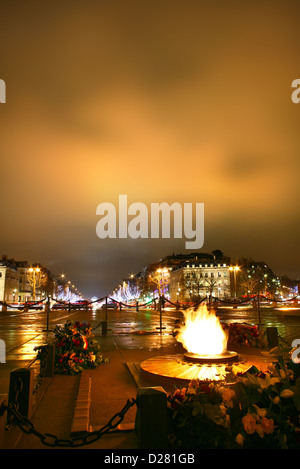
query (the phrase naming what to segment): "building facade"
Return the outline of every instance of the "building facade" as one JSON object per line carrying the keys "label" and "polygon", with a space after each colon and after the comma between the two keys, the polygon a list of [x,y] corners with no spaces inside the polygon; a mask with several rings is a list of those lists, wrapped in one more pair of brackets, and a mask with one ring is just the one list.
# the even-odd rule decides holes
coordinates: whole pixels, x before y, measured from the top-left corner
{"label": "building facade", "polygon": [[259,293],[268,297],[273,298],[280,293],[280,282],[279,278],[275,275],[270,267],[264,262],[250,261],[252,262],[247,262],[242,265],[238,276],[237,287],[238,294],[242,296],[248,296],[255,295]]}
{"label": "building facade", "polygon": [[32,294],[32,287],[29,282],[27,277],[26,272],[29,267],[27,261],[16,261],[16,263],[19,273],[19,291],[18,302],[23,303],[30,301],[33,299]]}
{"label": "building facade", "polygon": [[0,261],[0,301],[11,303],[17,302],[19,297],[19,281],[20,275],[16,265],[12,260],[8,259],[4,255]]}
{"label": "building facade", "polygon": [[187,302],[190,301],[198,301],[211,295],[217,298],[225,298],[231,296],[231,288],[229,264],[220,260],[216,260],[214,261],[209,261],[191,262],[187,261],[184,265],[180,265],[176,268],[172,269],[170,275],[169,292],[171,301]]}
{"label": "building facade", "polygon": [[54,280],[52,274],[43,267],[41,266],[41,272],[42,276],[49,280],[46,284],[45,282],[36,283],[35,290],[35,295],[33,295],[33,285],[30,283],[28,273],[29,266],[27,261],[17,261],[14,259],[10,259],[6,256],[2,256],[0,260],[0,301],[5,302],[8,304],[13,303],[24,303],[30,301],[38,301],[45,297],[46,294],[54,295]]}

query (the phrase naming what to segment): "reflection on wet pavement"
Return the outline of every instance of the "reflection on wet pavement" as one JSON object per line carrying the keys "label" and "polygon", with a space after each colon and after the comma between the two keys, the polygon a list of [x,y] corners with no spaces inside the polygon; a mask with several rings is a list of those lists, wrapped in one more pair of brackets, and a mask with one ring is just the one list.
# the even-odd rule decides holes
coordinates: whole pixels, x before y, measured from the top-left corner
{"label": "reflection on wet pavement", "polygon": [[154,333],[150,334],[133,334],[120,336],[116,336],[115,339],[119,349],[139,349],[156,350],[164,348],[169,348],[177,345],[177,342],[173,335],[165,333]]}
{"label": "reflection on wet pavement", "polygon": [[[156,350],[171,347],[176,347],[177,343],[173,335],[176,320],[180,320],[184,317],[181,311],[176,311],[166,308],[162,313],[161,318],[158,310],[142,309],[138,312],[134,309],[126,310],[109,310],[107,314],[108,335],[112,335],[118,339],[118,347],[124,349],[139,349]],[[6,342],[7,361],[22,360],[26,361],[35,359],[36,354],[34,347],[44,344],[49,340],[51,333],[44,333],[46,322],[45,312],[18,313],[14,311],[9,314],[0,314],[0,338]],[[242,322],[250,324],[256,324],[260,321],[265,326],[273,326],[277,327],[279,335],[291,344],[293,340],[300,337],[300,308],[275,308],[261,307],[259,317],[257,309],[247,308],[220,308],[217,313],[221,321],[228,322]],[[63,324],[68,320],[89,322],[94,329],[95,336],[101,335],[101,323],[106,319],[104,310],[82,311],[69,313],[65,311],[50,313],[50,329],[57,324]],[[164,328],[160,331],[160,325]]]}
{"label": "reflection on wet pavement", "polygon": [[39,346],[44,345],[47,341],[47,337],[43,334],[39,334],[29,338],[26,342],[7,353],[7,360],[31,360],[35,359],[37,353],[34,349]]}

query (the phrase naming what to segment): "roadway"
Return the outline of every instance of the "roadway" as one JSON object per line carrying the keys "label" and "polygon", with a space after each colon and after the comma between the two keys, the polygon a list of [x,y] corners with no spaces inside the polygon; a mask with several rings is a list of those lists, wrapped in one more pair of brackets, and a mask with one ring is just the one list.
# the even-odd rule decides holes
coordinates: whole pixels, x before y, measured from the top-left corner
{"label": "roadway", "polygon": [[[91,324],[94,331],[95,336],[102,334],[102,323],[105,319],[105,310],[69,311],[63,310],[51,311],[47,323],[47,314],[43,311],[37,311],[31,310],[27,312],[12,310],[5,312],[0,312],[0,337],[6,344],[6,363],[0,363],[0,394],[8,392],[9,373],[12,369],[29,366],[34,360],[36,356],[35,347],[47,343],[52,336],[52,328],[58,324],[63,324],[67,321],[85,321]],[[152,309],[141,309],[137,312],[135,308],[117,310],[108,310],[107,315],[108,330],[107,334],[122,338],[118,343],[125,349],[141,349],[146,347],[148,350],[159,349],[173,345],[176,341],[172,333],[176,320],[182,318],[182,312],[167,308],[162,312],[162,320],[160,324],[160,312]],[[292,344],[292,340],[300,338],[300,308],[281,309],[262,307],[260,311],[260,322],[267,326],[276,326],[280,335],[288,344]],[[258,312],[254,309],[241,308],[223,308],[218,310],[218,315],[223,322],[242,322],[254,324],[259,322]],[[35,362],[32,366],[36,367],[37,374],[39,363]],[[159,329],[161,324],[163,329]]]}

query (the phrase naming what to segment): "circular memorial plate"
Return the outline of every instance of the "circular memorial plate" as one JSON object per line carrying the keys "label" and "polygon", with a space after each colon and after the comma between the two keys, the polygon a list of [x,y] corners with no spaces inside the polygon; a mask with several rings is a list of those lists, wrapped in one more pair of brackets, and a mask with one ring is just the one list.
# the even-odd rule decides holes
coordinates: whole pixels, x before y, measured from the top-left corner
{"label": "circular memorial plate", "polygon": [[238,356],[239,355],[235,352],[231,351],[227,351],[220,354],[214,355],[201,355],[189,352],[184,353],[184,359],[191,362],[195,363],[204,364],[218,364],[228,363],[237,360]]}

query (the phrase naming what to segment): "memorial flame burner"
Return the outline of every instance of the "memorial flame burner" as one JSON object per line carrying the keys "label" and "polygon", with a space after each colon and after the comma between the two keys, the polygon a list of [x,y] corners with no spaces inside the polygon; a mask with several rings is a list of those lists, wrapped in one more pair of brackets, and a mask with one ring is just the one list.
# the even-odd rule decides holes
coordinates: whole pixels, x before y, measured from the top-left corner
{"label": "memorial flame burner", "polygon": [[213,312],[208,311],[207,307],[203,305],[196,311],[191,309],[184,312],[184,322],[176,331],[176,338],[183,346],[186,352],[179,355],[158,356],[144,361],[140,364],[141,376],[154,383],[167,384],[186,384],[191,381],[196,379],[206,381],[217,381],[225,379],[231,364],[242,364],[236,352],[227,350],[227,345],[228,337],[219,320]]}
{"label": "memorial flame burner", "polygon": [[188,361],[193,363],[210,365],[211,364],[228,364],[230,363],[238,360],[238,355],[236,352],[232,351],[225,351],[225,352],[215,355],[201,355],[194,353],[188,352],[184,353],[184,359]]}

